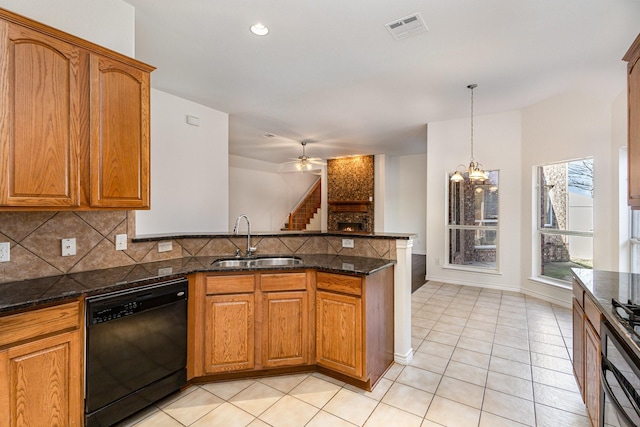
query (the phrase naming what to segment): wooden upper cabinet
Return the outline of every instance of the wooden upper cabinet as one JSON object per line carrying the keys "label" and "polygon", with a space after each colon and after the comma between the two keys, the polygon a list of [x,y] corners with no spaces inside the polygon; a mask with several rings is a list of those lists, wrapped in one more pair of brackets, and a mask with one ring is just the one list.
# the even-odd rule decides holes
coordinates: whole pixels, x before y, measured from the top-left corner
{"label": "wooden upper cabinet", "polygon": [[150,128],[150,112],[149,73],[97,55],[91,55],[91,133],[90,156],[91,205],[99,207],[149,208]]}
{"label": "wooden upper cabinet", "polygon": [[0,8],[0,210],[139,209],[150,208],[150,73],[154,67]]}
{"label": "wooden upper cabinet", "polygon": [[632,209],[640,209],[640,34],[636,39],[623,59],[628,62],[628,202]]}
{"label": "wooden upper cabinet", "polygon": [[0,177],[0,206],[15,206],[74,207],[80,204],[79,180],[80,176],[79,166],[81,90],[79,75],[83,52],[77,47],[20,26],[0,21],[1,43],[0,64]]}

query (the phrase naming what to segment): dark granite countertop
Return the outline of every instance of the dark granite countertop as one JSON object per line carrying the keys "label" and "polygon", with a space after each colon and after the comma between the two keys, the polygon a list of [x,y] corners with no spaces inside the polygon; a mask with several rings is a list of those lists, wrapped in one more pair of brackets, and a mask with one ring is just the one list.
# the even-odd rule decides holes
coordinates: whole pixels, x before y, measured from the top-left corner
{"label": "dark granite countertop", "polygon": [[[303,231],[298,230],[294,231],[266,232],[251,232],[251,237],[302,237],[317,236],[340,237],[355,237],[379,239],[394,240],[408,240],[417,236],[415,234],[407,233],[371,233],[349,232],[333,232]],[[240,233],[236,235],[229,232],[213,232],[209,233],[205,232],[189,232],[191,233],[171,234],[165,234],[143,235],[137,236],[131,241],[136,242],[158,241],[167,240],[205,238],[213,238],[246,237],[246,233]]]}
{"label": "dark granite countertop", "polygon": [[211,264],[222,257],[191,257],[76,273],[0,284],[0,316],[77,298],[83,296],[88,296],[140,286],[161,280],[167,280],[198,272],[235,272],[240,271],[313,269],[329,272],[368,275],[394,264],[395,260],[361,257],[319,254],[321,255],[297,255],[304,263],[293,266],[263,267],[255,268],[212,268]]}
{"label": "dark granite countertop", "polygon": [[590,295],[595,303],[602,313],[608,324],[610,324],[614,330],[628,345],[631,350],[640,358],[640,339],[629,325],[621,321],[615,313],[612,304],[612,297],[622,302],[629,300],[635,303],[640,303],[640,274],[626,273],[596,270],[572,268],[572,273]]}

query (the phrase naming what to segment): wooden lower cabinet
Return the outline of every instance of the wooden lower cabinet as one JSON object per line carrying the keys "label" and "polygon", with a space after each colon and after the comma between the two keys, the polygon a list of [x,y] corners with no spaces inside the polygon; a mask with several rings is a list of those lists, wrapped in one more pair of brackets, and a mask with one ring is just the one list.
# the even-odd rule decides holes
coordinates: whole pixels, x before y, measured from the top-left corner
{"label": "wooden lower cabinet", "polygon": [[262,308],[263,313],[262,346],[262,367],[276,367],[309,364],[309,347],[308,296],[306,290],[293,292],[276,292],[264,294]]}
{"label": "wooden lower cabinet", "polygon": [[[309,298],[312,276],[304,270],[303,272],[256,272],[237,274],[197,274],[191,278],[190,303],[191,328],[194,332],[190,334],[188,377],[192,378],[200,376],[269,369],[311,364],[311,342]],[[204,301],[202,307],[198,301]]]}
{"label": "wooden lower cabinet", "polygon": [[393,360],[393,268],[389,267],[367,276],[317,272],[313,270],[218,273],[198,273],[190,276],[188,378],[224,379],[315,369],[369,390],[382,376]]}
{"label": "wooden lower cabinet", "polygon": [[393,361],[393,268],[387,268],[375,273],[364,277],[321,272],[317,273],[316,284],[318,290],[316,296],[316,359],[319,366],[336,373],[343,374],[356,380],[355,384],[371,390]]}
{"label": "wooden lower cabinet", "polygon": [[330,369],[361,379],[363,375],[363,348],[364,348],[362,323],[363,319],[362,310],[362,299],[358,297],[318,291],[316,297],[316,317],[317,325],[316,334],[317,338],[316,349],[317,363]]}
{"label": "wooden lower cabinet", "polygon": [[595,427],[599,425],[600,415],[600,371],[601,349],[600,338],[591,323],[585,321],[584,338],[584,362],[585,366],[584,391],[584,400],[591,425]]}
{"label": "wooden lower cabinet", "polygon": [[205,337],[204,341],[205,349],[205,369],[207,373],[215,373],[254,368],[254,294],[233,294],[231,295],[215,295],[206,297]]}
{"label": "wooden lower cabinet", "polygon": [[[0,426],[5,427],[32,426],[53,426],[66,427],[83,425],[83,338],[80,328],[82,324],[78,302],[0,318],[0,347],[5,347],[0,353],[0,411],[3,415],[0,419]],[[6,345],[11,335],[15,341]]]}
{"label": "wooden lower cabinet", "polygon": [[585,316],[582,308],[574,298],[573,300],[573,368],[575,377],[581,394],[584,401],[584,318]]}
{"label": "wooden lower cabinet", "polygon": [[586,407],[587,413],[591,426],[595,427],[599,425],[600,417],[600,389],[601,343],[599,333],[600,324],[602,315],[578,283],[574,281],[573,288],[573,369],[580,392]]}

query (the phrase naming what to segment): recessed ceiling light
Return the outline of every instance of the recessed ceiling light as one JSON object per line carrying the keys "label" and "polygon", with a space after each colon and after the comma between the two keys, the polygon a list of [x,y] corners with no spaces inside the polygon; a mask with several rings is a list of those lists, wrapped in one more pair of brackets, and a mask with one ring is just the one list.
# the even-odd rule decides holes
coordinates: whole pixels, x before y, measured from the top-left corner
{"label": "recessed ceiling light", "polygon": [[260,36],[264,36],[268,34],[269,32],[269,28],[264,25],[260,23],[256,23],[250,27],[251,32],[256,35]]}

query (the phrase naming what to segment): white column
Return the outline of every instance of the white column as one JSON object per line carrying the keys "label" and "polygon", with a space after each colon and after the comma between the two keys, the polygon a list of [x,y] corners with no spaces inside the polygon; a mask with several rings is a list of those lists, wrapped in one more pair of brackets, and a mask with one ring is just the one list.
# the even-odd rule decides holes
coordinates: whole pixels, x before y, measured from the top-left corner
{"label": "white column", "polygon": [[411,346],[411,277],[412,253],[413,239],[396,240],[396,248],[397,264],[395,265],[394,280],[394,359],[396,363],[407,365],[413,357],[413,350]]}

